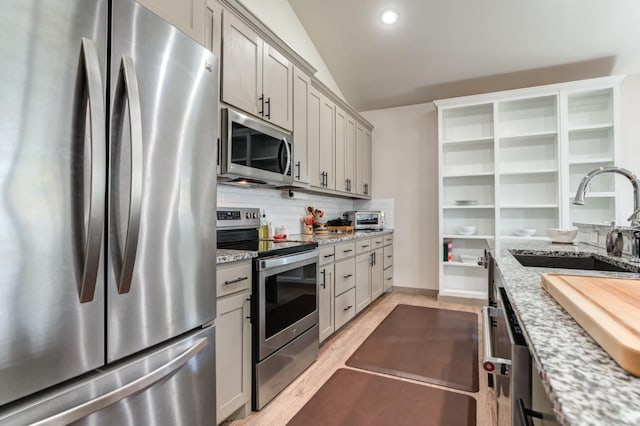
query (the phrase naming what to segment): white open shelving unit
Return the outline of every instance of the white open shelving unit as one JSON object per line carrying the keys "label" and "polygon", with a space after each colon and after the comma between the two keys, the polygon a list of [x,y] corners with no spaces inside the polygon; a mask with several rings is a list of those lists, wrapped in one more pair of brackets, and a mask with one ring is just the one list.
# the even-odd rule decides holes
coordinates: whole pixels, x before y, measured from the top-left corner
{"label": "white open shelving unit", "polygon": [[[439,199],[440,259],[445,255],[444,242],[453,241],[453,262],[440,261],[439,295],[485,300],[487,285],[486,268],[472,263],[461,263],[460,255],[483,256],[489,240],[504,237],[514,237],[519,229],[536,229],[533,238],[546,238],[546,228],[569,227],[574,222],[597,223],[616,219],[616,189],[614,175],[600,175],[592,181],[585,206],[574,206],[570,204],[580,179],[592,169],[617,163],[618,87],[622,77],[602,78],[437,101],[439,136]],[[458,235],[460,226],[476,226],[476,232],[470,236]],[[476,200],[474,205],[459,205],[460,200]]]}

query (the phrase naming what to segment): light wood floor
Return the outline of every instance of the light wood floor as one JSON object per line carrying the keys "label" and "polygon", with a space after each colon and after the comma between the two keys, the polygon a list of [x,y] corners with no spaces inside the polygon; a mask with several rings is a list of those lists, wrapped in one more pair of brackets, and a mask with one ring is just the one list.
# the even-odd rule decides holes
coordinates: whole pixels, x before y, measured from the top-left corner
{"label": "light wood floor", "polygon": [[[321,345],[318,358],[313,364],[264,408],[259,412],[253,412],[245,419],[234,421],[231,425],[243,425],[274,426],[285,425],[338,368],[349,368],[345,363],[352,354],[385,317],[399,304],[434,307],[479,313],[480,309],[476,306],[438,302],[432,297],[394,292],[383,295],[343,328],[329,338]],[[392,376],[388,376],[396,379],[470,395],[477,400],[477,425],[495,425],[494,403],[491,395],[487,390],[487,375],[480,369],[480,391],[476,393],[465,392]],[[481,320],[479,315],[479,361],[482,359],[482,343]],[[368,371],[372,374],[386,375]]]}

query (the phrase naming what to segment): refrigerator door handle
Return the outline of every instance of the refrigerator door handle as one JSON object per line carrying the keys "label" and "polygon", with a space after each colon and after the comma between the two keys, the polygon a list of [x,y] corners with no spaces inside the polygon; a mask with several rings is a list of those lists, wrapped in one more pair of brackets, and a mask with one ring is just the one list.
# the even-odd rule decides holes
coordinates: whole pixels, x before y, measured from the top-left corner
{"label": "refrigerator door handle", "polygon": [[82,404],[32,424],[32,426],[47,426],[73,423],[129,397],[136,395],[146,390],[161,381],[168,379],[177,372],[208,345],[207,338],[200,338],[191,347],[177,357],[162,366],[120,388],[114,390]]}
{"label": "refrigerator door handle", "polygon": [[[104,102],[100,66],[97,50],[94,43],[86,38],[82,38],[81,48],[83,68],[88,102],[90,137],[90,169],[90,187],[88,221],[86,228],[86,235],[82,242],[84,254],[83,265],[79,294],[80,303],[87,303],[93,300],[95,292],[100,259],[104,221],[104,210],[105,204],[104,195],[106,188],[106,142],[104,133],[105,123]],[[83,99],[75,112],[76,116],[83,121],[82,127],[86,127],[86,119],[85,100]],[[79,216],[79,223],[83,222],[83,218]]]}
{"label": "refrigerator door handle", "polygon": [[125,96],[128,103],[130,139],[131,166],[129,204],[126,236],[122,259],[114,259],[114,265],[120,269],[116,274],[117,280],[118,294],[124,294],[130,291],[137,249],[140,226],[142,193],[143,189],[143,151],[141,107],[138,84],[132,57],[123,56],[114,98],[114,117],[112,135],[119,138],[124,124],[123,114],[125,105]]}

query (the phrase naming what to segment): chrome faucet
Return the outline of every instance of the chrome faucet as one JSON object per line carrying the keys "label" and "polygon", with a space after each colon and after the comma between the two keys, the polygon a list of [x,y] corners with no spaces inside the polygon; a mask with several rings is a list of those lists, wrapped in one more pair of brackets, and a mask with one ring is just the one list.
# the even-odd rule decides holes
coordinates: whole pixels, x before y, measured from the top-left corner
{"label": "chrome faucet", "polygon": [[585,205],[585,197],[587,190],[587,186],[591,180],[596,176],[605,173],[616,173],[625,176],[632,184],[634,192],[634,211],[627,220],[631,222],[632,232],[632,246],[633,262],[640,263],[640,179],[633,173],[625,168],[615,167],[602,167],[592,170],[583,177],[579,184],[573,204],[580,205]]}
{"label": "chrome faucet", "polygon": [[627,177],[633,186],[634,194],[634,211],[630,217],[627,220],[631,221],[631,226],[636,227],[640,226],[640,179],[632,172],[626,169],[618,167],[601,167],[591,171],[585,175],[579,184],[573,204],[580,205],[585,205],[585,197],[587,190],[587,186],[591,180],[596,176],[605,173],[616,173]]}

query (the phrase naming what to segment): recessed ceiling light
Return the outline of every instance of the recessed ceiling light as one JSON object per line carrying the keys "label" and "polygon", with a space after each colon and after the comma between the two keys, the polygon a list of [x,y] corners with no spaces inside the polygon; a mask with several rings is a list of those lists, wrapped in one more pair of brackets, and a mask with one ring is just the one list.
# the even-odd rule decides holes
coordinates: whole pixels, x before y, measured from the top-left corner
{"label": "recessed ceiling light", "polygon": [[396,22],[398,18],[398,13],[396,10],[392,9],[388,9],[384,11],[383,11],[380,18],[382,22],[388,25],[390,25]]}

